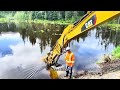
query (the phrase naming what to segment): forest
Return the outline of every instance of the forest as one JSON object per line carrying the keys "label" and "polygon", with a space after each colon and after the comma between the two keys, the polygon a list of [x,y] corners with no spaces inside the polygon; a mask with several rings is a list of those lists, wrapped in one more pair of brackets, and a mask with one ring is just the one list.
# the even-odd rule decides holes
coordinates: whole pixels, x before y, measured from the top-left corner
{"label": "forest", "polygon": [[[38,21],[42,23],[43,21],[51,23],[54,22],[59,21],[60,23],[62,22],[63,24],[68,23],[66,24],[72,23],[81,18],[86,12],[87,11],[0,11],[0,22],[16,21],[34,21],[32,22],[37,21],[38,23]],[[119,24],[120,22],[120,18],[118,17],[106,23],[109,24]],[[112,27],[114,26],[108,25]],[[114,25],[115,27],[117,26],[115,25]]]}
{"label": "forest", "polygon": [[17,21],[28,20],[33,20],[33,21],[37,19],[38,20],[49,20],[49,21],[64,20],[62,21],[69,20],[71,22],[73,22],[80,18],[80,17],[84,15],[85,11],[0,11],[0,18],[15,19],[19,20]]}

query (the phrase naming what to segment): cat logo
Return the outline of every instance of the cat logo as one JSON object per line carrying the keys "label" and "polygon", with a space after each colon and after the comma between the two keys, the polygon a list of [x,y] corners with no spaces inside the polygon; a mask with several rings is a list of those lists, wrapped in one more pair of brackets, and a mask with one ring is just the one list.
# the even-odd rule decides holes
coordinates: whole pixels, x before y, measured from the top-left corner
{"label": "cat logo", "polygon": [[91,17],[83,26],[81,30],[83,31],[92,26],[96,24],[96,19],[97,21],[96,15],[95,15]]}
{"label": "cat logo", "polygon": [[85,22],[85,27],[88,28],[93,25],[92,20],[88,21],[86,24]]}

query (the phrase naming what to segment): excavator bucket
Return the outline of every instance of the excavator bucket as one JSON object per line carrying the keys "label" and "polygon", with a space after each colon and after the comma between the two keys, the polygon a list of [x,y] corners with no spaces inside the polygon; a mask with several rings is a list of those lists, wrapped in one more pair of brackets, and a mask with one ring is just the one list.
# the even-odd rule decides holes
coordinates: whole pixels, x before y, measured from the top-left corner
{"label": "excavator bucket", "polygon": [[59,77],[57,71],[52,68],[50,68],[49,71],[50,71],[50,75],[51,79],[59,79]]}

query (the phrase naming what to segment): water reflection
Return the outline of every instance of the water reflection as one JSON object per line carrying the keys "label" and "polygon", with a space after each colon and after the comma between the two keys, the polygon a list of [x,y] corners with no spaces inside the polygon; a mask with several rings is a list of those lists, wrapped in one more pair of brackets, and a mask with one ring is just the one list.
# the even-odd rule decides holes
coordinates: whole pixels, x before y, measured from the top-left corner
{"label": "water reflection", "polygon": [[[37,71],[39,71],[39,73],[40,74],[34,74],[37,75],[36,78],[38,77],[40,79],[45,78],[49,78],[49,74],[45,69],[45,68],[41,68],[44,66],[45,67],[45,65],[40,58],[46,54],[50,49],[51,48],[47,47],[46,48],[42,54],[40,54],[39,43],[38,45],[39,41],[40,40],[36,39],[36,43],[33,47],[31,44],[29,40],[28,41],[26,37],[25,42],[26,42],[24,45],[24,43],[20,37],[20,34],[18,33],[11,33],[7,34],[5,32],[3,36],[2,34],[0,40],[1,45],[3,44],[3,46],[4,48],[9,47],[9,48],[12,52],[12,54],[7,54],[3,57],[0,57],[0,78],[25,78],[29,77],[29,74],[33,74],[33,72],[36,73],[36,72],[38,73]],[[19,71],[18,66],[22,65],[22,69],[24,70],[20,70]],[[9,41],[11,41],[9,42],[11,43],[5,45],[4,43]],[[41,74],[45,75],[45,77],[40,75],[43,75]],[[2,39],[3,41],[4,42],[1,42]],[[13,41],[12,43],[11,40]],[[6,50],[5,48],[6,53],[8,50],[6,52]],[[31,78],[33,78],[32,76]],[[1,50],[1,47],[0,48]]]}
{"label": "water reflection", "polygon": [[100,40],[102,46],[104,44],[105,49],[107,49],[107,47],[111,42],[115,47],[120,44],[120,40],[119,42],[120,38],[120,31],[116,31],[104,29],[105,30],[101,29],[98,29],[97,33],[96,31],[96,38],[101,38],[101,42]]}
{"label": "water reflection", "polygon": [[100,57],[104,54],[110,53],[118,44],[119,46],[120,41],[119,43],[120,36],[119,35],[120,31],[107,30],[101,29],[103,30],[99,29],[95,29],[90,31],[89,31],[82,34],[80,34],[82,35],[76,38],[78,39],[72,40],[71,44],[70,42],[70,47],[71,47],[73,52],[75,53],[76,57],[76,69],[89,69],[94,67],[94,68],[98,67],[95,63],[96,61],[100,59]]}
{"label": "water reflection", "polygon": [[[63,31],[66,26],[62,25],[50,24],[45,24],[37,23],[39,24],[31,23],[17,23],[19,24],[11,23],[5,23],[1,24],[0,22],[0,33],[3,32],[10,32],[8,31],[15,32],[19,32],[25,44],[25,37],[26,39],[27,37],[33,46],[36,42],[37,37],[40,41],[40,44],[41,54],[42,52],[45,48],[45,47],[49,45],[51,47],[52,47],[60,36],[60,35]],[[119,38],[120,38],[119,34],[120,32],[118,31],[108,30],[104,28],[102,29],[97,29],[95,36],[96,39],[99,39],[99,44],[104,45],[103,47],[106,51],[110,43],[113,43],[115,47],[120,44]],[[80,38],[84,41],[85,41],[86,37],[91,36],[91,31],[87,31],[89,32],[85,32],[76,38],[77,42],[79,42]]]}
{"label": "water reflection", "polygon": [[[50,51],[50,47],[52,47],[56,41],[56,40],[61,36],[57,34],[61,34],[64,27],[63,26],[53,25],[46,25],[30,23],[31,24],[25,23],[17,24],[9,24],[9,25],[6,23],[2,25],[1,24],[0,44],[0,78],[31,78],[46,79],[46,78],[50,79],[49,72],[45,70],[45,64],[41,61],[41,57],[46,55],[46,53]],[[22,71],[18,68],[22,63]],[[14,32],[15,30],[15,34],[10,32]],[[12,26],[8,26],[11,25],[13,25],[13,27]],[[43,65],[44,67],[43,69],[42,67]],[[3,57],[3,54],[5,55]],[[4,54],[5,51],[6,53]],[[61,28],[62,30],[60,30]],[[41,51],[41,55],[40,53]],[[42,70],[40,69],[42,68]],[[14,30],[13,28],[14,27]]]}
{"label": "water reflection", "polygon": [[12,33],[2,33],[0,37],[0,49],[1,57],[5,57],[4,56],[9,54],[13,54],[12,49],[11,50],[10,45],[16,45],[17,43],[22,41],[22,40],[19,36],[18,38],[19,34],[20,33],[16,33],[10,32]]}
{"label": "water reflection", "polygon": [[15,23],[0,23],[0,33],[3,32],[8,32],[9,31],[16,32],[16,27]]}
{"label": "water reflection", "polygon": [[10,31],[15,32],[19,32],[25,44],[25,37],[26,39],[27,37],[33,46],[36,42],[37,37],[40,41],[40,45],[41,53],[42,53],[46,46],[49,45],[50,45],[51,48],[54,44],[55,44],[57,40],[60,36],[60,35],[63,31],[65,27],[64,25],[59,25],[53,24],[55,25],[51,24],[44,24],[46,25],[42,24],[26,23],[21,23],[17,24],[13,23],[10,24],[6,23],[4,24],[0,24],[0,31],[2,32],[6,32]]}
{"label": "water reflection", "polygon": [[[99,39],[98,45],[99,43],[102,47],[103,46],[104,49],[107,50],[109,45],[112,44],[116,47],[120,44],[119,38],[120,40],[120,34],[119,36],[120,32],[120,31],[117,30],[117,31],[105,29],[106,28],[100,29],[97,28],[97,30],[96,28],[94,34],[95,32],[95,38],[98,39]],[[84,42],[86,38],[90,36],[90,37],[93,36],[93,32],[92,31],[89,31],[85,32],[81,34],[80,33],[80,37],[79,35],[76,39],[73,40],[76,40],[78,43],[80,40],[84,40],[82,41]],[[92,41],[91,39],[90,41]]]}
{"label": "water reflection", "polygon": [[[2,58],[0,58],[1,59],[0,61],[6,61],[6,64],[0,65],[3,71],[8,69],[8,63],[11,67],[15,66],[15,67],[20,64],[26,65],[31,64],[35,61],[37,62],[42,56],[46,55],[46,54],[55,43],[58,39],[66,26],[62,25],[43,24],[27,23],[21,23],[17,24],[13,23],[3,23],[5,24],[0,24],[0,34],[1,32],[0,37],[1,38],[0,41],[0,56],[2,56],[1,52],[3,53],[2,47],[3,48],[9,48],[10,51],[6,51],[8,50],[4,49],[5,52],[10,52],[5,54],[6,56]],[[75,39],[71,41],[70,46],[75,54],[76,60],[75,65],[75,69],[79,70],[81,69],[89,68],[94,68],[98,67],[94,64],[103,54],[108,53],[110,53],[116,46],[120,44],[120,35],[119,37],[120,31],[116,31],[104,29],[95,29],[91,31],[85,32],[79,36]],[[59,61],[64,64],[64,56],[65,55],[61,56]],[[13,34],[9,34],[11,35],[5,34],[3,34],[3,31],[4,32],[16,32]],[[8,40],[4,38],[8,37],[9,38]],[[11,41],[10,38],[8,36],[11,36]],[[7,36],[6,37],[3,38],[3,36]],[[7,41],[6,46],[5,45],[5,41],[6,43]],[[10,43],[7,43],[9,42],[10,40]],[[11,55],[7,55],[10,54],[11,53]],[[15,35],[16,37],[13,36]],[[17,57],[17,62],[16,60]]]}

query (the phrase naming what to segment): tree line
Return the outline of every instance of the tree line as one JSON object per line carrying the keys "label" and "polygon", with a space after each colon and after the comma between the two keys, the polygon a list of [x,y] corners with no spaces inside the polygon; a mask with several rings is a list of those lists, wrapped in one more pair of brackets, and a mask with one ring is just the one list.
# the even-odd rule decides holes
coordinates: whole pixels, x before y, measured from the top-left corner
{"label": "tree line", "polygon": [[0,18],[8,18],[13,17],[17,19],[30,20],[40,19],[41,20],[68,20],[72,18],[73,19],[78,19],[79,17],[84,15],[85,11],[0,11]]}
{"label": "tree line", "polygon": [[[64,20],[62,21],[68,20],[72,22],[73,22],[81,18],[86,12],[87,11],[0,11],[0,18],[11,18],[9,19],[13,18],[17,20],[47,20],[51,21],[60,20]],[[114,18],[115,19],[109,21],[108,23],[113,24],[113,23],[115,24],[119,24],[120,22],[120,17],[118,17]]]}

